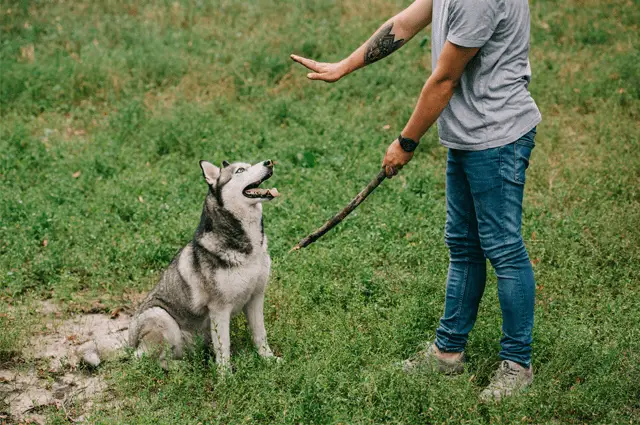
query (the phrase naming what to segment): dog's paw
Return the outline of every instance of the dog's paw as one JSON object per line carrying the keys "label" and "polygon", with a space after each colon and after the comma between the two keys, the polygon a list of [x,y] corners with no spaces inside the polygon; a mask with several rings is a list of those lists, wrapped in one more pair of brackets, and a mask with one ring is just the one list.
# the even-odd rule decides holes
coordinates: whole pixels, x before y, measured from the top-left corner
{"label": "dog's paw", "polygon": [[277,356],[272,353],[268,354],[270,355],[261,355],[261,357],[265,360],[270,363],[277,364],[282,364],[284,361],[282,357]]}
{"label": "dog's paw", "polygon": [[219,377],[224,379],[225,378],[232,375],[233,373],[232,367],[230,363],[228,362],[225,362],[221,363],[217,363],[216,366],[217,373]]}

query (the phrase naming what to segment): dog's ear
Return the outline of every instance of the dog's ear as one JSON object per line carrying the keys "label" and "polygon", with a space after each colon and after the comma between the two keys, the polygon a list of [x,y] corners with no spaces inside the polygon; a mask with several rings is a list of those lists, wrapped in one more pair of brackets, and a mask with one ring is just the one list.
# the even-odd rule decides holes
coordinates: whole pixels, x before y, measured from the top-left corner
{"label": "dog's ear", "polygon": [[225,168],[229,166],[231,164],[227,161],[225,159],[222,163],[222,167]]}
{"label": "dog's ear", "polygon": [[217,180],[220,175],[220,169],[214,165],[209,162],[202,160],[200,164],[204,177],[207,183],[212,186],[216,184]]}

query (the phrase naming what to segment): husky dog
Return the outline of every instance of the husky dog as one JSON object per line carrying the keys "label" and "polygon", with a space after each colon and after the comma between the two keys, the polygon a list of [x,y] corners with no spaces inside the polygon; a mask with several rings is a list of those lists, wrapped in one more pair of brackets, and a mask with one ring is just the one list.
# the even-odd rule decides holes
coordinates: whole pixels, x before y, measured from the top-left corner
{"label": "husky dog", "polygon": [[263,313],[264,296],[270,270],[270,258],[267,252],[267,240],[264,234],[262,216],[262,203],[278,196],[277,189],[259,189],[260,184],[272,177],[274,163],[268,160],[256,164],[236,163],[230,164],[224,161],[221,169],[206,161],[201,161],[200,165],[209,189],[205,200],[200,222],[191,241],[176,255],[158,283],[139,307],[129,327],[129,343],[139,358],[144,354],[159,354],[165,366],[164,353],[160,354],[159,347],[169,348],[173,358],[181,358],[185,348],[198,336],[212,344],[218,366],[230,368],[230,338],[229,329],[231,316],[243,309],[259,354],[264,357],[275,357],[267,342]]}

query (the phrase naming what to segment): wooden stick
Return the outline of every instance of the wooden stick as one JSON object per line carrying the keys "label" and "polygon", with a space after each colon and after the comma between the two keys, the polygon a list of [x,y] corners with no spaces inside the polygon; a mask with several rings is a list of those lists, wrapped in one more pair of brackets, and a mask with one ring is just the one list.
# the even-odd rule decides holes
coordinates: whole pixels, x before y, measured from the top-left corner
{"label": "wooden stick", "polygon": [[329,220],[321,227],[301,240],[297,245],[292,248],[289,252],[296,251],[309,245],[314,242],[325,234],[338,224],[352,212],[358,205],[364,201],[371,192],[379,186],[382,181],[387,177],[384,168],[356,197],[352,199],[350,203],[338,213]]}

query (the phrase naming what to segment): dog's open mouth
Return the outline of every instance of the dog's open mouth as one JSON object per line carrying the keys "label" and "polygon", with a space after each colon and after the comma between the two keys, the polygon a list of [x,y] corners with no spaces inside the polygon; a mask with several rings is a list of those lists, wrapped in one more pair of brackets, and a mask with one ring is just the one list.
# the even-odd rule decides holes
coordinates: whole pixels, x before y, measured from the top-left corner
{"label": "dog's open mouth", "polygon": [[276,188],[267,189],[258,187],[272,176],[271,172],[264,177],[260,180],[249,185],[243,190],[243,195],[249,198],[257,198],[266,199],[270,200],[280,195]]}

